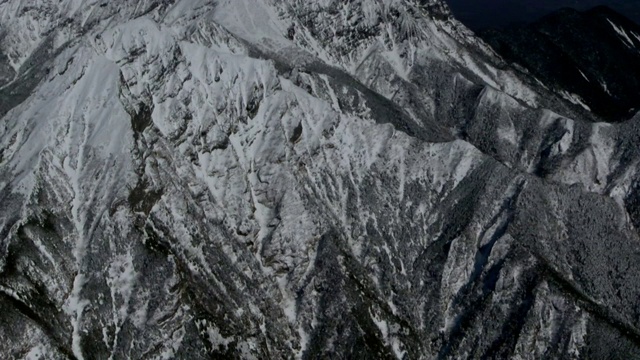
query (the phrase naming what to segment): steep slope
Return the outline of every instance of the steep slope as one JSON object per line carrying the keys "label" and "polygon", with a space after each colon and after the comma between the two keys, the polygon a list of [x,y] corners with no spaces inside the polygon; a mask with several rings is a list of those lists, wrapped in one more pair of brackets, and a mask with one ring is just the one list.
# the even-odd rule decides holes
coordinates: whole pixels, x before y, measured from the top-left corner
{"label": "steep slope", "polygon": [[23,98],[8,100],[0,128],[0,331],[0,353],[9,358],[91,359],[96,358],[349,358],[614,357],[631,358],[639,355],[640,241],[637,232],[637,180],[636,119],[618,126],[568,119],[579,114],[568,104],[510,69],[454,19],[441,2],[386,1],[318,2],[260,0],[105,2],[44,0],[31,9],[18,0],[0,2],[0,12],[7,23],[0,49],[6,55],[12,90],[36,73]]}
{"label": "steep slope", "polygon": [[507,60],[522,65],[532,74],[559,93],[568,97],[575,97],[604,119],[611,121],[622,121],[628,119],[640,110],[640,37],[640,26],[609,8],[605,7],[597,7],[582,13],[571,9],[560,10],[530,25],[499,30],[488,30],[479,33],[499,53]]}

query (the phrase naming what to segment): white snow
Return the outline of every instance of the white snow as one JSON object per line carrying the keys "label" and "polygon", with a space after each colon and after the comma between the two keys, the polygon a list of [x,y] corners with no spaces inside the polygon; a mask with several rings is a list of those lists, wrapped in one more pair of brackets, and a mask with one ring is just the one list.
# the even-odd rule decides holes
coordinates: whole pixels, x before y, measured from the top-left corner
{"label": "white snow", "polygon": [[585,339],[588,332],[589,317],[587,312],[582,311],[582,312],[576,323],[573,326],[569,343],[568,348],[568,352],[576,358],[580,358],[580,352],[585,344]]}
{"label": "white snow", "polygon": [[551,112],[545,116],[541,120],[541,125],[547,127],[551,125],[555,121],[559,120],[563,126],[565,130],[565,132],[561,139],[556,144],[553,148],[550,155],[553,156],[565,153],[570,147],[573,141],[575,121],[567,119]]}
{"label": "white snow", "polygon": [[[367,223],[377,229],[387,227],[386,219],[363,206],[364,196],[372,196],[394,209],[387,214],[400,219],[405,207],[417,206],[410,223],[425,234],[435,221],[435,207],[487,157],[464,140],[433,144],[417,140],[387,124],[374,124],[364,106],[353,113],[340,109],[338,97],[348,94],[347,89],[333,89],[327,75],[298,74],[313,87],[314,96],[278,74],[272,61],[249,58],[243,44],[233,34],[302,66],[318,58],[355,73],[356,65],[372,53],[379,64],[372,70],[385,72],[377,91],[386,94],[393,81],[408,81],[414,61],[437,58],[468,68],[487,84],[486,98],[502,106],[521,106],[519,99],[534,107],[537,95],[510,72],[502,71],[472,56],[454,35],[453,25],[430,23],[407,44],[396,41],[394,24],[382,24],[383,34],[354,45],[354,50],[345,56],[332,47],[343,39],[322,43],[305,29],[299,30],[307,45],[295,44],[283,37],[291,21],[279,1],[221,0],[212,15],[209,1],[176,2],[159,24],[151,14],[110,27],[119,20],[104,21],[109,31],[91,34],[71,52],[76,57],[63,76],[54,71],[26,103],[2,119],[9,125],[0,138],[7,155],[7,170],[16,172],[23,195],[32,195],[40,180],[32,174],[43,169],[43,157],[50,154],[52,166],[65,175],[60,177],[67,209],[75,233],[64,238],[74,253],[71,265],[77,273],[63,309],[73,324],[72,351],[77,358],[83,359],[81,345],[85,331],[94,326],[84,314],[93,301],[84,290],[94,275],[86,269],[95,229],[113,220],[115,227],[127,227],[132,214],[121,209],[115,215],[104,215],[118,195],[125,199],[131,186],[133,139],[128,111],[136,110],[141,100],[153,107],[151,126],[139,137],[146,147],[140,160],[144,174],[165,191],[145,226],[160,223],[170,228],[171,247],[187,260],[186,268],[204,277],[223,297],[249,284],[238,278],[226,283],[218,279],[207,246],[216,246],[240,272],[272,296],[289,336],[300,338],[300,357],[310,341],[309,329],[317,325],[316,313],[300,315],[292,288],[313,273],[319,238],[329,226],[343,231],[356,259],[366,255]],[[111,318],[100,324],[112,355],[127,344],[118,343],[118,335],[128,321],[142,330],[148,311],[137,287],[143,287],[126,231],[118,228],[101,265],[112,303]],[[473,263],[465,252],[465,238],[454,239],[442,282],[446,327],[452,326],[455,316],[448,302],[465,284]],[[590,151],[577,160],[576,169],[597,169],[596,178],[603,179],[613,152],[605,133],[595,130]],[[243,358],[256,358],[258,340],[222,336],[221,328],[200,324],[218,350],[235,343]],[[370,313],[384,340],[399,359],[407,355],[392,316]],[[266,325],[264,310],[249,301],[248,305],[229,302],[231,316],[249,320],[265,335],[274,330]],[[14,66],[37,45],[42,28],[6,38],[28,40],[12,47]],[[175,357],[186,331],[176,319],[174,331],[162,340],[162,357]],[[88,1],[70,0],[59,6],[66,12],[93,20]],[[498,125],[498,136],[513,145],[520,141],[513,118]],[[380,249],[398,260],[402,269],[393,276],[407,276],[394,233]],[[571,144],[575,123],[565,120],[566,133],[556,148],[565,153]],[[366,1],[367,22],[376,21],[379,2]],[[44,243],[35,244],[53,265],[56,257]],[[424,247],[428,235],[406,240],[406,245]],[[404,15],[401,32],[413,32],[412,20]],[[304,130],[298,141],[290,141],[293,130],[300,124]],[[175,319],[192,315],[188,308],[179,308]],[[382,300],[397,314],[393,295]],[[372,265],[371,278],[376,285],[383,282]],[[249,101],[259,103],[255,113],[248,117]],[[309,211],[308,200],[317,201],[318,213]],[[318,293],[312,292],[308,299],[315,310]],[[412,185],[422,186],[425,193],[408,192]],[[202,218],[195,222],[189,212],[201,211]],[[211,27],[189,28],[191,21],[198,25],[214,23]],[[61,33],[55,42],[62,44],[68,33]],[[33,356],[46,351],[39,347],[30,350]],[[586,106],[569,93],[570,101]],[[549,114],[541,123],[554,121]],[[196,238],[206,232],[206,242]],[[347,3],[340,13],[350,12]],[[86,214],[95,209],[95,219]],[[562,179],[572,180],[573,172]],[[352,201],[358,213],[352,214]]]}
{"label": "white snow", "polygon": [[48,354],[50,354],[51,350],[45,343],[40,343],[30,349],[23,359],[26,360],[40,360],[47,359],[49,358]]}
{"label": "white snow", "polygon": [[615,143],[611,135],[612,125],[602,123],[602,124],[593,124],[593,131],[589,142],[592,144],[596,165],[596,172],[595,177],[600,189],[603,188],[607,181],[607,177],[610,172],[611,165],[610,163],[615,151]]}
{"label": "white snow", "polygon": [[278,276],[278,282],[280,289],[280,293],[282,297],[281,303],[284,313],[288,320],[291,324],[295,324],[297,316],[296,311],[296,306],[295,295],[291,293],[287,287],[287,281],[286,276]]}
{"label": "white snow", "polygon": [[590,81],[587,76],[586,76],[582,70],[578,69],[578,70],[582,76],[586,81],[590,82]]}
{"label": "white snow", "polygon": [[83,360],[84,356],[82,351],[81,344],[82,339],[81,334],[82,318],[84,310],[90,303],[90,301],[86,299],[82,299],[80,292],[87,280],[85,274],[78,274],[75,278],[72,292],[63,308],[66,313],[71,316],[71,321],[73,329],[72,338],[72,351],[75,357],[81,360]]}
{"label": "white snow", "polygon": [[283,24],[277,21],[278,17],[274,12],[273,7],[265,5],[263,1],[251,0],[222,0],[217,3],[214,15],[213,20],[227,29],[237,36],[256,44],[261,45],[270,50],[275,51],[291,45],[291,42],[282,35],[286,33],[286,29]]}
{"label": "white snow", "polygon": [[389,324],[386,320],[381,319],[377,314],[370,312],[370,316],[372,320],[379,330],[385,343],[391,346],[393,352],[397,359],[403,360],[406,351],[401,349],[405,346],[397,339],[398,338],[392,334],[395,333],[395,329],[392,330],[392,328],[397,328],[393,324]]}
{"label": "white snow", "polygon": [[589,140],[590,146],[573,159],[571,163],[567,164],[558,172],[552,177],[557,181],[567,184],[579,184],[586,190],[591,192],[602,193],[607,184],[607,178],[612,168],[613,164],[611,163],[615,149],[615,142],[612,134],[614,129],[612,125],[603,123],[593,124],[592,134]]}
{"label": "white snow", "polygon": [[514,125],[512,123],[505,127],[501,125],[498,127],[497,132],[498,136],[502,139],[512,144],[512,145],[516,145],[518,142],[519,138]]}
{"label": "white snow", "polygon": [[623,28],[618,26],[611,21],[611,20],[607,19],[607,20],[618,34],[619,34],[624,44],[629,47],[635,47],[634,43],[633,42],[629,36]]}
{"label": "white snow", "polygon": [[209,342],[213,345],[214,349],[220,351],[224,351],[227,349],[228,345],[235,341],[235,338],[233,336],[226,338],[221,334],[219,329],[215,326],[217,325],[212,323],[206,320],[202,319],[196,321],[196,325],[200,331],[206,333],[208,337]]}
{"label": "white snow", "polygon": [[578,105],[582,107],[588,111],[591,111],[590,107],[584,103],[584,102],[578,95],[570,93],[564,90],[563,89],[560,93],[565,99],[576,105]]}
{"label": "white snow", "polygon": [[612,96],[612,93],[609,91],[608,86],[604,80],[603,79],[600,83],[604,91],[608,94]]}
{"label": "white snow", "polygon": [[[130,250],[126,253],[115,257],[110,265],[106,282],[110,288],[113,308],[113,318],[115,326],[115,331],[111,348],[115,350],[118,344],[118,335],[124,323],[127,319],[129,315],[129,305],[130,301],[138,275],[134,267],[133,258]],[[116,353],[112,352],[110,359],[113,359]]]}

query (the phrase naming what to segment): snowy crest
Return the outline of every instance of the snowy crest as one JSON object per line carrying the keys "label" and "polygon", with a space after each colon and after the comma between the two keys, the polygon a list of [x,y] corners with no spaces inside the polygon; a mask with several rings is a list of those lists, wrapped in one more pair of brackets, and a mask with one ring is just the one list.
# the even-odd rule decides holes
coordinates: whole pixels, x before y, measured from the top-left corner
{"label": "snowy crest", "polygon": [[[630,299],[640,298],[634,277],[638,272],[635,189],[640,158],[634,122],[619,127],[571,119],[563,101],[516,74],[453,19],[442,1],[384,0],[323,0],[39,1],[29,8],[23,0],[0,1],[0,97],[0,306],[6,315],[0,323],[0,356],[20,353],[32,358],[219,358],[239,359],[344,357],[415,359],[498,356],[527,358],[581,353],[588,345],[587,331],[613,326],[635,335],[638,310]],[[541,103],[558,107],[558,112],[543,109]]]}

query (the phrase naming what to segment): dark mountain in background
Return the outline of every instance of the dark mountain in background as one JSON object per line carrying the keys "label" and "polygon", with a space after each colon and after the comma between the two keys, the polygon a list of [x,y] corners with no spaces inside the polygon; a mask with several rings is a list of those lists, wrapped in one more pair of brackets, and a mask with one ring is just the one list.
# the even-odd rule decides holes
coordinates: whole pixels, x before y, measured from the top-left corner
{"label": "dark mountain in background", "polygon": [[473,30],[479,30],[494,27],[502,27],[515,23],[529,23],[543,16],[561,8],[568,7],[580,10],[586,10],[599,5],[607,5],[640,24],[640,1],[636,0],[540,0],[533,1],[521,0],[492,0],[488,1],[466,0],[447,0],[455,16]]}
{"label": "dark mountain in background", "polygon": [[640,26],[619,13],[605,6],[600,6],[583,12],[568,8],[559,10],[531,24],[523,26],[511,26],[501,29],[491,29],[477,32],[486,41],[506,60],[523,66],[535,77],[567,98],[573,98],[577,95],[576,102],[583,102],[596,114],[609,121],[618,121],[630,119],[640,106]]}

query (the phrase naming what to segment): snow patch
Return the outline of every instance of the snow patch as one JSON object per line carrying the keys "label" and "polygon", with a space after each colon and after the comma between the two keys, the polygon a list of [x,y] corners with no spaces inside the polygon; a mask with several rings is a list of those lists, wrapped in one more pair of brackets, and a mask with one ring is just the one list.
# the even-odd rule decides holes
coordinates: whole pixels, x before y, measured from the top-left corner
{"label": "snow patch", "polygon": [[66,314],[72,316],[71,321],[73,329],[72,336],[72,351],[75,357],[80,360],[84,360],[81,344],[82,339],[81,334],[81,323],[84,310],[90,303],[90,300],[82,299],[80,293],[84,285],[87,281],[85,274],[78,274],[75,278],[72,292],[63,308]]}
{"label": "snow patch", "polygon": [[604,80],[603,79],[600,83],[603,89],[608,95],[612,96],[612,94],[608,88],[608,86]]}
{"label": "snow patch", "polygon": [[235,35],[252,43],[262,45],[274,52],[293,44],[283,36],[287,30],[283,23],[277,21],[278,15],[274,12],[272,7],[264,4],[263,2],[255,0],[222,0],[217,3],[213,18],[215,22],[223,26],[229,31]]}
{"label": "snow patch", "polygon": [[[117,349],[118,334],[129,315],[129,305],[130,301],[138,275],[134,267],[134,260],[130,251],[125,254],[115,257],[109,268],[107,282],[111,292],[113,310],[114,316],[115,332],[113,340],[112,349]],[[116,355],[112,353],[110,360]],[[121,304],[119,308],[116,307],[119,302]]]}
{"label": "snow patch", "polygon": [[577,95],[563,90],[559,92],[565,99],[576,105],[578,105],[582,107],[588,111],[591,111],[590,107],[584,103],[584,101]]}
{"label": "snow patch", "polygon": [[578,69],[578,70],[582,76],[586,81],[590,82],[590,81],[586,75],[585,76],[584,72],[581,71],[583,70]]}
{"label": "snow patch", "polygon": [[629,36],[623,28],[618,26],[611,21],[611,20],[607,19],[607,20],[618,34],[620,35],[624,44],[628,47],[635,47],[634,43],[633,42]]}
{"label": "snow patch", "polygon": [[514,125],[511,123],[506,126],[505,127],[502,123],[498,126],[497,130],[497,134],[499,138],[508,142],[512,144],[513,145],[517,145],[518,143],[519,138]]}
{"label": "snow patch", "polygon": [[585,339],[587,334],[589,321],[589,317],[586,312],[582,312],[582,313],[576,324],[572,327],[571,335],[568,347],[568,353],[576,358],[580,358],[580,350],[584,347],[585,343]]}
{"label": "snow patch", "polygon": [[43,343],[38,343],[35,347],[31,348],[27,354],[25,355],[24,360],[37,360],[48,359],[47,355],[50,354],[50,348]]}

